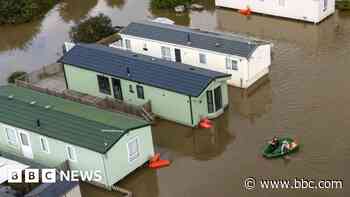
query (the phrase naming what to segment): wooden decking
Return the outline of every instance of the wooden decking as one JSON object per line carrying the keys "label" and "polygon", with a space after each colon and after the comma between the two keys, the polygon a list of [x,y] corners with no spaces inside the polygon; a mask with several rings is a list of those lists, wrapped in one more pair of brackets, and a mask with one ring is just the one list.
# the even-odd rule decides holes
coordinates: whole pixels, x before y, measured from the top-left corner
{"label": "wooden decking", "polygon": [[20,77],[15,80],[15,84],[20,87],[28,88],[36,91],[59,97],[76,102],[97,107],[98,108],[106,110],[120,113],[137,118],[141,118],[153,124],[155,119],[151,107],[151,103],[149,102],[141,106],[134,105],[113,99],[107,98],[101,98],[67,89],[64,77],[62,65],[57,63],[45,66],[41,69]]}

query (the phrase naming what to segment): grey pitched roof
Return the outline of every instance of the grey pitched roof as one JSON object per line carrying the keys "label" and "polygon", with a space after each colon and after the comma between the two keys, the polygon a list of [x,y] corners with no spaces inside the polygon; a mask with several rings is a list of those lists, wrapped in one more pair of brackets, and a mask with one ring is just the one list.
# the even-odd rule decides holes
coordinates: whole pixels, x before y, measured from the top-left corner
{"label": "grey pitched roof", "polygon": [[186,95],[195,97],[199,96],[212,81],[218,78],[226,77],[230,77],[230,75],[214,71],[191,66],[142,55],[119,49],[108,47],[102,45],[88,44],[78,44],[61,58],[59,62],[105,74],[117,77],[123,79],[136,82]]}
{"label": "grey pitched roof", "polygon": [[145,38],[155,40],[176,44],[186,46],[208,50],[226,54],[236,55],[239,56],[249,58],[259,45],[266,44],[268,43],[264,41],[260,41],[253,39],[247,38],[237,35],[214,32],[203,31],[175,25],[165,24],[153,22],[143,22],[135,22],[131,23],[119,32],[122,34]]}
{"label": "grey pitched roof", "polygon": [[[108,119],[112,116],[106,111],[77,103],[73,106],[71,101],[66,100],[34,91],[30,90],[26,90],[13,86],[4,86],[0,88],[0,122],[12,126],[30,131],[74,145],[86,148],[99,153],[105,153],[129,131],[150,125],[147,122],[122,116],[113,116],[115,124],[110,124]],[[77,113],[89,113],[95,116],[102,116],[104,120],[99,120],[85,117],[81,115],[74,115]],[[68,112],[61,107],[70,107],[75,109],[75,113]],[[44,101],[53,107],[48,109],[39,102]],[[24,96],[27,100],[23,100],[21,92],[26,92]],[[123,123],[126,121],[132,122],[127,126]],[[103,132],[103,130],[113,130],[116,132]],[[36,125],[38,120],[40,121],[40,126]],[[36,100],[34,105],[29,103]],[[9,98],[10,94],[14,98]],[[115,125],[119,123],[121,127]],[[89,109],[87,112],[85,108]]]}

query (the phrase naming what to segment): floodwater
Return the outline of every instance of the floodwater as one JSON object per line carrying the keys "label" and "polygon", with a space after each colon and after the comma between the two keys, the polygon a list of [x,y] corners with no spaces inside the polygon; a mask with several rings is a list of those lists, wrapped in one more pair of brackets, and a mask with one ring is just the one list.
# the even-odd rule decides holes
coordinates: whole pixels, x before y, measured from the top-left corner
{"label": "floodwater", "polygon": [[[270,74],[258,88],[248,94],[238,89],[230,88],[230,105],[224,115],[215,120],[215,128],[208,130],[192,129],[161,120],[153,128],[155,145],[164,157],[172,160],[172,166],[155,171],[141,167],[118,184],[132,191],[136,197],[191,197],[195,196],[206,197],[242,196],[291,197],[300,196],[307,197],[350,196],[350,191],[347,182],[350,178],[350,174],[347,167],[350,162],[350,93],[348,85],[350,81],[350,13],[338,12],[319,25],[308,24],[266,16],[256,15],[246,18],[229,9],[215,9],[213,0],[202,0],[207,9],[201,12],[193,12],[181,15],[149,9],[149,0],[67,0],[55,7],[41,20],[28,24],[12,27],[0,27],[0,81],[4,83],[7,75],[16,70],[23,69],[29,71],[57,60],[61,54],[61,44],[68,39],[68,33],[71,26],[88,15],[95,15],[100,12],[110,15],[114,25],[126,25],[131,21],[161,16],[166,16],[181,24],[208,30],[216,30],[246,34],[274,42],[273,63]],[[304,178],[318,181],[328,179],[344,180],[343,189],[323,190],[319,189],[287,190],[264,190],[246,191],[243,186],[243,180],[249,177],[260,179],[285,179]],[[274,135],[283,135],[296,137],[302,146],[299,152],[288,159],[267,160],[261,157],[261,149],[265,142]],[[117,196],[84,184],[83,189],[84,197]]]}

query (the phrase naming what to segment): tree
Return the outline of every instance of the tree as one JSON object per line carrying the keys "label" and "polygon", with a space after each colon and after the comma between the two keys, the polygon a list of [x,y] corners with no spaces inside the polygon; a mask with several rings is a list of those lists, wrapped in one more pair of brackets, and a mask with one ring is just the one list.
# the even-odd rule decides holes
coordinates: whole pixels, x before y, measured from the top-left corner
{"label": "tree", "polygon": [[42,16],[44,14],[56,4],[59,0],[0,0],[0,24],[13,24],[24,23],[33,20],[34,18]]}
{"label": "tree", "polygon": [[114,33],[115,31],[112,25],[111,19],[109,17],[102,14],[97,15],[99,16],[92,17],[80,22],[74,26],[72,28],[70,32],[70,38],[75,42],[92,43],[101,40],[101,39],[110,35]]}

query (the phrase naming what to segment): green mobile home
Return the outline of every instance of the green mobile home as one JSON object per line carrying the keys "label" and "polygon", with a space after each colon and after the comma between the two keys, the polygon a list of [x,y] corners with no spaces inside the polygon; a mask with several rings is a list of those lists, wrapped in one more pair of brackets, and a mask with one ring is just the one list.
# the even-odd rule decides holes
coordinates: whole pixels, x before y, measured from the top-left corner
{"label": "green mobile home", "polygon": [[203,117],[215,118],[222,114],[226,106],[228,106],[228,94],[227,81],[231,75],[222,73],[179,63],[173,62],[133,53],[131,52],[99,45],[78,44],[61,58],[59,62],[63,63],[66,81],[68,89],[101,97],[109,97],[136,105],[142,105],[150,101],[152,108],[152,112],[162,118],[193,127],[197,125]]}
{"label": "green mobile home", "polygon": [[71,170],[88,171],[99,171],[103,179],[96,183],[109,188],[131,172],[145,163],[154,155],[153,143],[150,125],[144,121],[119,114],[98,109],[94,107],[84,105],[27,89],[13,86],[4,86],[0,88],[0,150],[7,153],[50,167],[56,167],[68,160]]}

